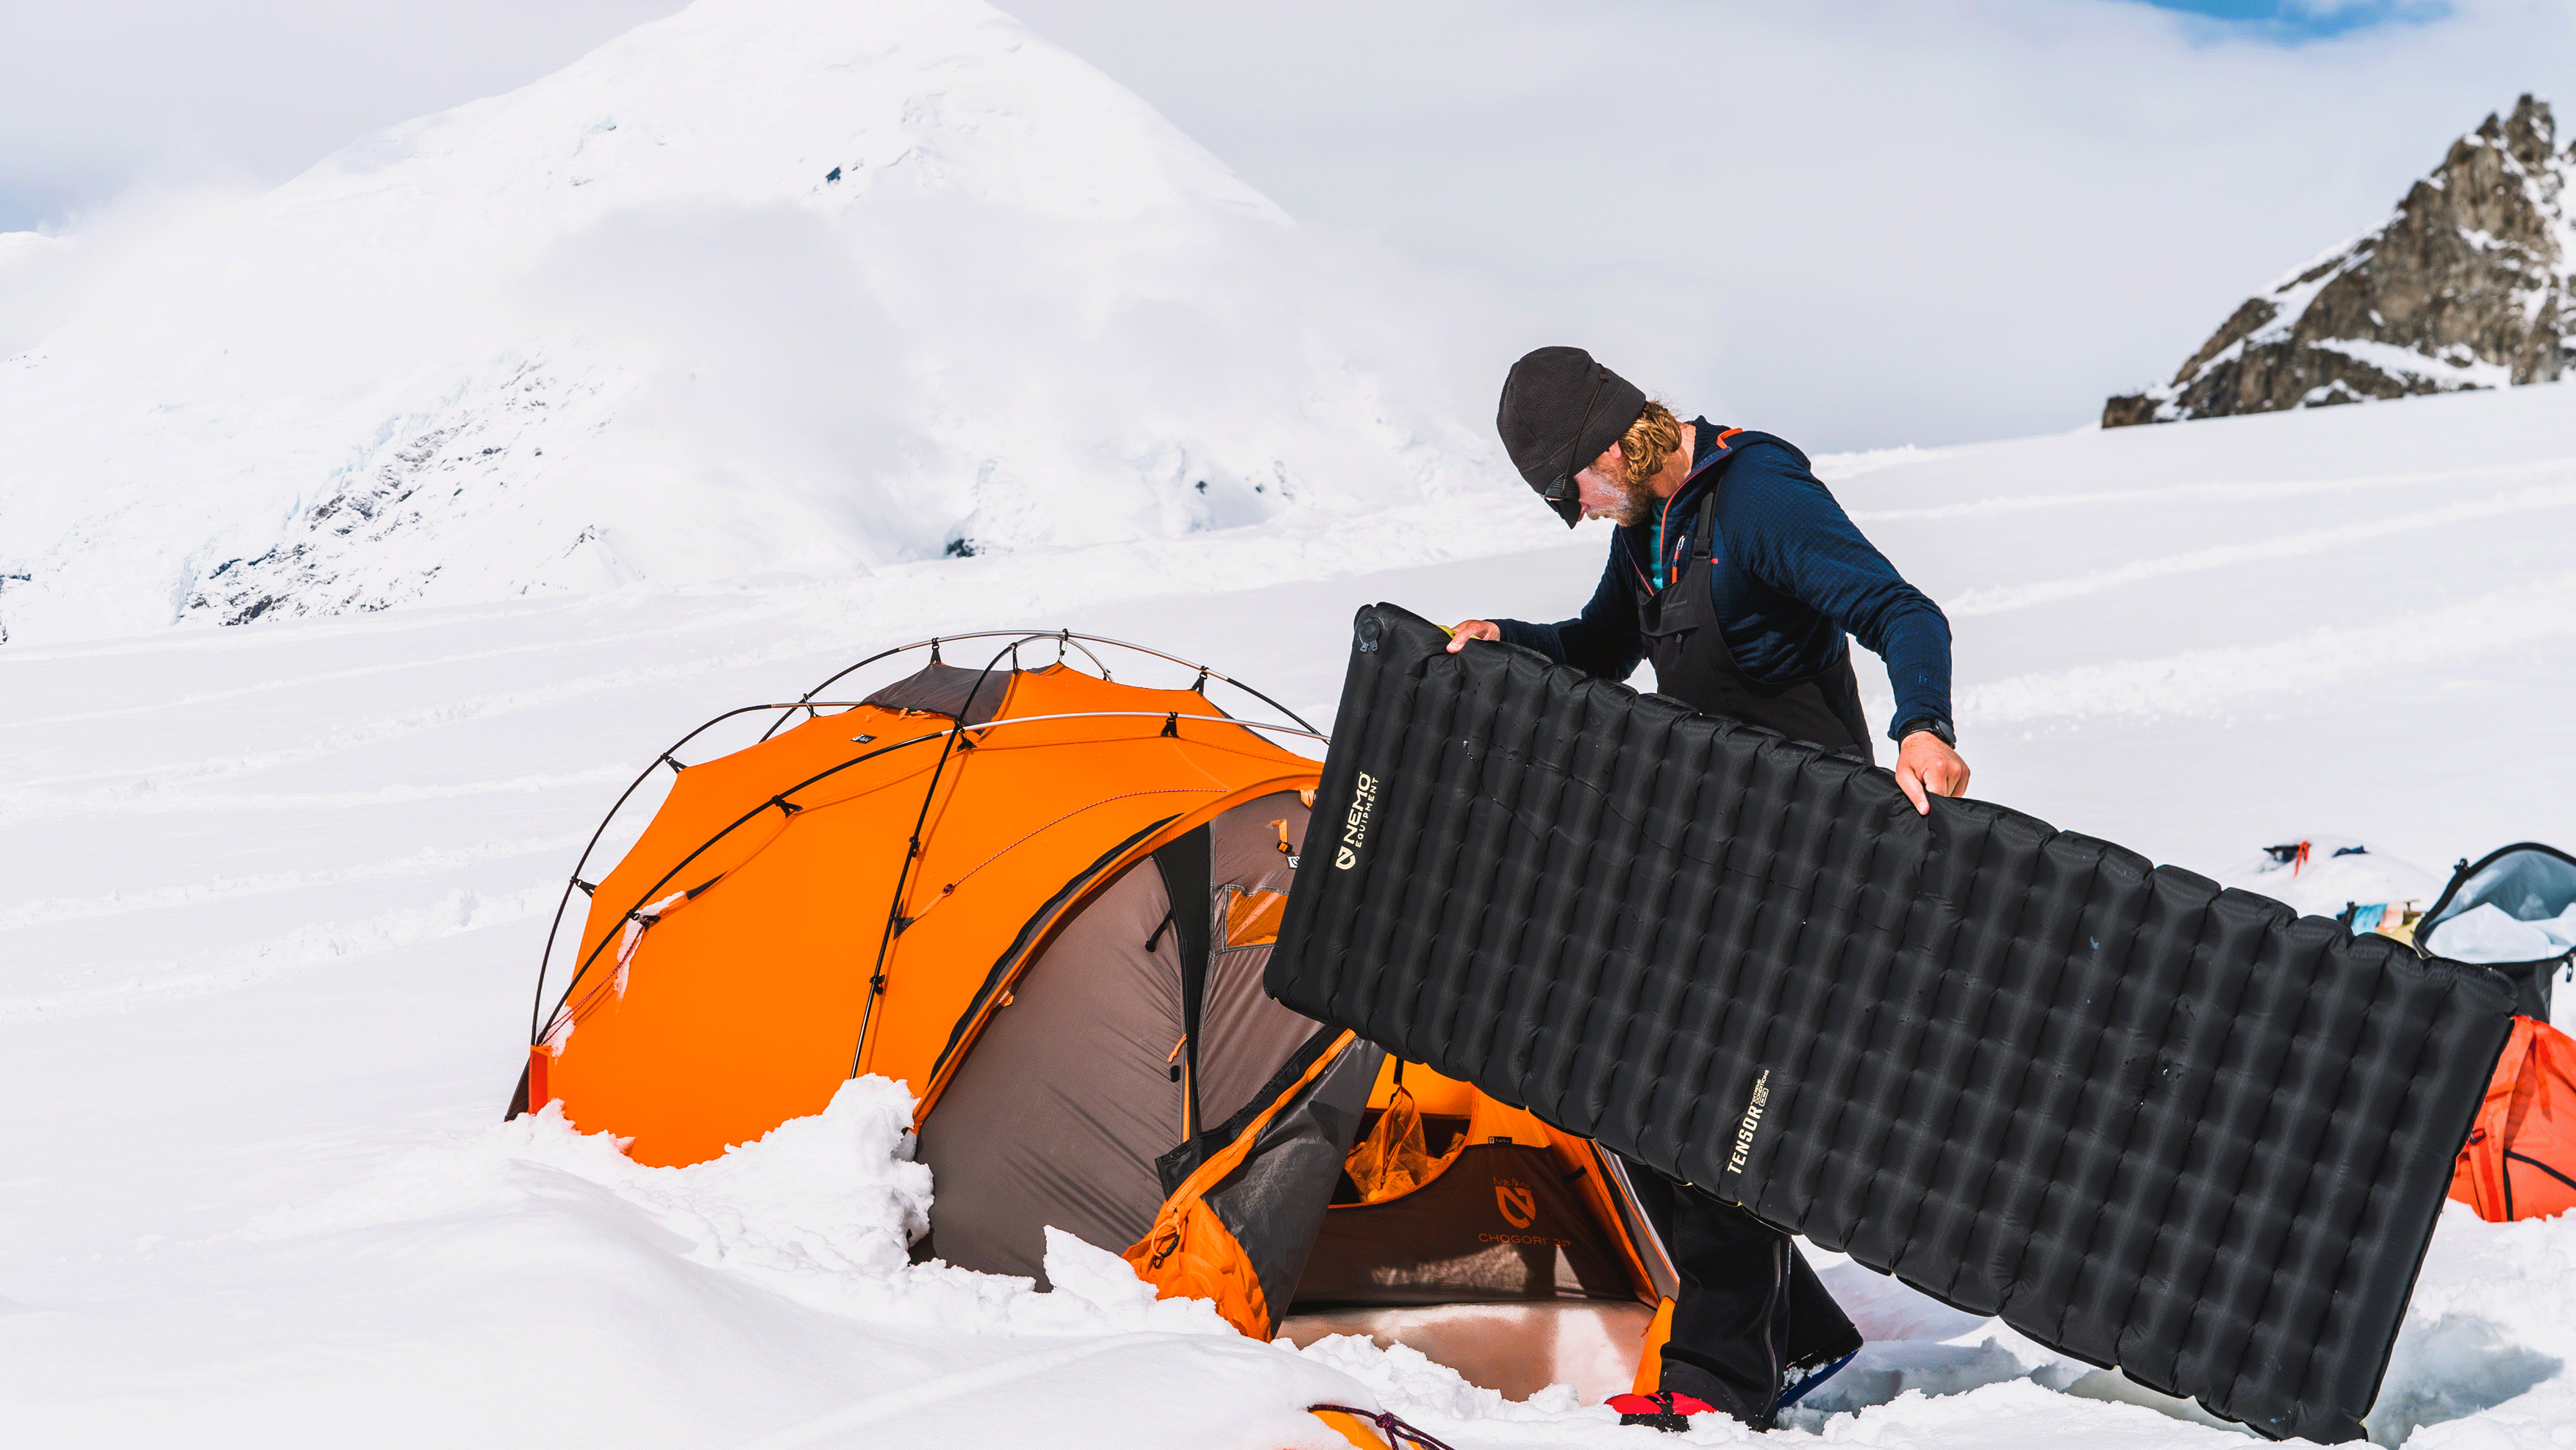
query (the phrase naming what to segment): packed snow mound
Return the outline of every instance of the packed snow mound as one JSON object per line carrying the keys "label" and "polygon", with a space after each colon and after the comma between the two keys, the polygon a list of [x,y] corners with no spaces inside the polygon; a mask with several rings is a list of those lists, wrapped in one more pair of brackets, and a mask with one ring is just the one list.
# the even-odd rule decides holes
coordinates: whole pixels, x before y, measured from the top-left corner
{"label": "packed snow mound", "polygon": [[899,559],[1179,536],[1296,515],[1325,519],[1500,490],[1506,475],[1414,355],[1395,390],[1363,361],[1387,314],[1276,208],[1129,92],[978,0],[903,0],[849,7],[703,0],[523,89],[366,137],[258,202],[194,211],[145,248],[11,240],[0,290],[79,288],[70,317],[0,367],[10,457],[0,468],[0,625],[17,641],[133,631],[184,619],[224,622],[768,573],[849,574]]}
{"label": "packed snow mound", "polygon": [[2418,909],[2430,908],[2442,889],[2443,879],[2371,842],[2348,836],[2310,833],[2281,835],[2278,842],[2217,877],[2222,885],[2237,887],[2271,897],[2304,914],[2338,916],[2354,905],[2413,905]]}
{"label": "packed snow mound", "polygon": [[[949,1446],[968,1422],[978,1443],[1090,1446],[1323,1445],[1327,1438],[1303,1407],[1319,1400],[1369,1404],[1365,1387],[1288,1349],[1243,1340],[1204,1301],[1158,1298],[1115,1253],[1050,1230],[1045,1265],[1056,1287],[909,1260],[907,1242],[925,1228],[931,1175],[907,1156],[913,1099],[902,1085],[874,1076],[845,1083],[823,1113],[789,1122],[715,1160],[672,1170],[633,1164],[612,1137],[582,1134],[553,1108],[474,1131],[418,1139],[331,1195],[270,1211],[220,1242],[232,1262],[260,1265],[254,1296],[229,1275],[171,1274],[146,1303],[103,1314],[46,1307],[42,1324],[0,1311],[0,1436],[12,1443],[172,1443],[366,1422],[371,1444],[554,1443],[681,1447]],[[1140,1426],[1131,1415],[1065,1413],[1101,1381],[1133,1386],[1161,1411]],[[228,1387],[212,1409],[161,1376]],[[727,1394],[699,1395],[689,1382],[707,1371],[725,1376]],[[77,1365],[105,1350],[120,1366],[102,1378]],[[31,1392],[40,1377],[68,1397],[50,1405]],[[279,1365],[298,1365],[273,1390],[256,1382]],[[446,1349],[419,1346],[422,1332],[447,1335]],[[1159,1392],[1186,1375],[1188,1396]]]}
{"label": "packed snow mound", "polygon": [[909,1245],[927,1231],[933,1185],[929,1168],[911,1161],[912,1097],[903,1085],[868,1075],[844,1083],[821,1114],[792,1120],[707,1162],[670,1169],[636,1164],[612,1135],[580,1133],[555,1103],[476,1134],[458,1137],[397,1157],[367,1180],[313,1205],[279,1209],[248,1226],[251,1238],[282,1240],[474,1215],[573,1206],[602,1227],[652,1225],[684,1260],[721,1270],[815,1309],[881,1322],[934,1324],[992,1333],[1156,1332],[1231,1336],[1233,1329],[1204,1300],[1160,1300],[1115,1253],[1048,1229],[1046,1263],[1055,1291],[1039,1294],[1030,1280],[910,1261]]}

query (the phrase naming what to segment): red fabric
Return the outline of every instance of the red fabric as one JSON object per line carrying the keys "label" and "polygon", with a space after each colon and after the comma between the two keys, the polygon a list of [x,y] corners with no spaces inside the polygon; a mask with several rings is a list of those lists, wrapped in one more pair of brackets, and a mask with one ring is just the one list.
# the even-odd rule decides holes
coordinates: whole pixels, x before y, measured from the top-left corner
{"label": "red fabric", "polygon": [[1607,1407],[1622,1414],[1669,1414],[1692,1415],[1711,1412],[1715,1407],[1691,1395],[1675,1392],[1668,1395],[1670,1406],[1657,1402],[1666,1397],[1629,1393],[1612,1396],[1604,1402]]}
{"label": "red fabric", "polygon": [[2576,1040],[2547,1024],[2519,1015],[2456,1168],[2451,1196],[2471,1205],[2484,1218],[2493,1222],[2550,1217],[2576,1206],[2576,1140]]}

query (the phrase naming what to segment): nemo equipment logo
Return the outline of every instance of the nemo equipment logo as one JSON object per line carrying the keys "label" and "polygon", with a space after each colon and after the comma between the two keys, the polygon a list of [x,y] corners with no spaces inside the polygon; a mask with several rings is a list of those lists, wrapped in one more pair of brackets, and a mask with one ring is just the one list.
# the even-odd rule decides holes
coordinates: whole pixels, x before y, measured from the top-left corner
{"label": "nemo equipment logo", "polygon": [[1347,870],[1355,864],[1357,852],[1364,842],[1371,812],[1377,795],[1379,781],[1365,772],[1358,774],[1351,804],[1347,811],[1345,825],[1335,859],[1335,868]]}

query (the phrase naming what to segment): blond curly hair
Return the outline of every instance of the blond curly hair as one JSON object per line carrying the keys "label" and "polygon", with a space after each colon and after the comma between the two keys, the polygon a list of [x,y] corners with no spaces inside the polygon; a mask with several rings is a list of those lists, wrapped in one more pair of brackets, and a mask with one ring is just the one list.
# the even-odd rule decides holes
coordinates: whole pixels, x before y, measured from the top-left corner
{"label": "blond curly hair", "polygon": [[1632,487],[1643,487],[1660,472],[1682,443],[1682,425],[1673,412],[1662,402],[1650,399],[1619,443],[1624,465],[1624,481]]}

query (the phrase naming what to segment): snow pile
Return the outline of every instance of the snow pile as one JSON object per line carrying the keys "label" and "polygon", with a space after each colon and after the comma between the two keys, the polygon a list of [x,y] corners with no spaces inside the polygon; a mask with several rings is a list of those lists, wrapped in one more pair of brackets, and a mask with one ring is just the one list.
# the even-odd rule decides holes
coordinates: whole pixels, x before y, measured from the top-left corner
{"label": "snow pile", "polygon": [[[2368,1425],[2373,1440],[2384,1446],[2559,1446],[2576,1439],[2576,1385],[2566,1376],[2567,1357],[2576,1350],[2576,1298],[2568,1288],[2576,1274],[2576,1215],[2507,1224],[2486,1224],[2465,1204],[2448,1203],[2444,1209]],[[2418,1427],[2472,1416],[2477,1423],[2412,1440]]]}
{"label": "snow pile", "polygon": [[[1335,1445],[1303,1408],[1322,1399],[1367,1405],[1365,1388],[1287,1350],[1243,1340],[1202,1301],[1157,1299],[1118,1256],[1051,1230],[1046,1263],[1056,1287],[908,1261],[907,1241],[926,1226],[930,1173],[907,1159],[912,1098],[900,1085],[873,1077],[847,1083],[828,1108],[700,1165],[670,1170],[634,1165],[608,1136],[578,1134],[553,1110],[396,1152],[334,1194],[258,1216],[239,1232],[192,1245],[140,1303],[72,1309],[30,1304],[0,1318],[0,1438],[15,1443],[171,1443],[322,1428],[362,1425],[371,1445],[558,1442],[664,1446],[949,1445],[962,1431],[1064,1446]],[[1092,1387],[1103,1378],[1129,1387],[1136,1400],[1105,1403]],[[212,1249],[230,1271],[192,1270]]]}
{"label": "snow pile", "polygon": [[[79,293],[67,319],[0,367],[11,445],[0,471],[0,628],[20,643],[156,627],[790,572],[832,577],[945,554],[1167,538],[1275,521],[1310,535],[1403,504],[1498,507],[1509,476],[1417,340],[1434,336],[1310,244],[1287,217],[1130,93],[977,0],[803,6],[703,0],[523,89],[362,139],[256,203],[183,208],[145,238],[11,239],[0,251],[0,288]],[[45,264],[88,248],[98,265],[68,272]],[[1368,359],[1402,352],[1397,386]]]}
{"label": "snow pile", "polygon": [[2216,877],[2222,885],[2239,887],[2283,902],[2304,915],[2339,916],[2355,904],[2401,906],[2412,901],[2418,910],[2430,907],[2442,888],[2442,879],[2374,844],[2345,835],[2309,834],[2280,836],[2281,844]]}
{"label": "snow pile", "polygon": [[635,1164],[611,1135],[579,1133],[554,1105],[490,1129],[401,1155],[364,1183],[308,1207],[283,1209],[253,1221],[246,1232],[260,1240],[306,1237],[490,1211],[516,1212],[603,1195],[686,1246],[678,1257],[727,1273],[819,1310],[872,1321],[944,1326],[989,1333],[1234,1333],[1208,1303],[1158,1299],[1117,1255],[1050,1228],[1045,1262],[1057,1292],[1036,1294],[1031,1280],[909,1262],[909,1244],[927,1230],[932,1188],[929,1168],[910,1161],[913,1099],[902,1085],[872,1075],[846,1082],[823,1113],[794,1120],[704,1163],[670,1169]]}

